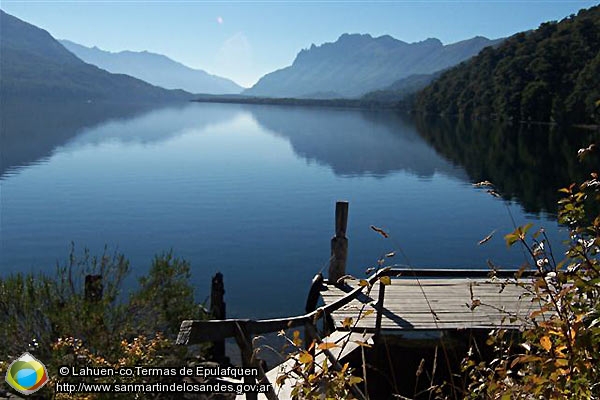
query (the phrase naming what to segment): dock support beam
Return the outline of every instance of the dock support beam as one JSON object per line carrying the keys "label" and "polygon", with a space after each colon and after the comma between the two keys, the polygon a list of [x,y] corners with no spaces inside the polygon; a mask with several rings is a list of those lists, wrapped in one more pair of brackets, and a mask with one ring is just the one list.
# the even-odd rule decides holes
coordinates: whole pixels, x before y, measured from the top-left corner
{"label": "dock support beam", "polygon": [[[210,308],[211,318],[217,320],[226,320],[226,304],[224,301],[224,294],[225,292],[223,278],[223,274],[218,271],[212,279],[211,286],[211,299]],[[215,361],[220,361],[225,359],[225,340],[218,340],[213,342],[213,346],[211,352],[212,356]]]}
{"label": "dock support beam", "polygon": [[380,280],[379,285],[378,299],[376,309],[377,315],[376,313],[375,336],[377,340],[380,335],[381,331],[382,319],[383,314],[384,302],[385,290],[386,286]]}
{"label": "dock support beam", "polygon": [[340,278],[346,274],[346,265],[348,246],[348,240],[345,235],[346,235],[348,212],[348,201],[336,201],[335,224],[335,235],[331,241],[331,256],[330,260],[328,278],[330,283],[336,283]]}

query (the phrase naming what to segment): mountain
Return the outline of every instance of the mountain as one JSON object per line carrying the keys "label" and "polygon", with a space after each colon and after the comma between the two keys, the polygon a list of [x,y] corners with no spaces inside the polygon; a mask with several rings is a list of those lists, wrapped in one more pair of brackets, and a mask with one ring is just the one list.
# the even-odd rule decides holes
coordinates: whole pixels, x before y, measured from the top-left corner
{"label": "mountain", "polygon": [[593,121],[593,115],[600,107],[597,102],[600,98],[600,6],[595,6],[557,22],[543,23],[537,30],[515,34],[496,48],[486,48],[477,56],[469,61],[446,72],[417,96],[415,109],[429,113],[459,115],[466,117],[492,116],[505,119],[589,123]]}
{"label": "mountain", "polygon": [[167,89],[182,89],[192,93],[215,94],[239,94],[244,89],[231,80],[210,74],[202,70],[190,68],[163,55],[147,52],[141,52],[123,51],[115,53],[102,50],[96,47],[91,48],[66,40],[60,40],[61,44],[80,59],[84,61],[113,73],[119,73],[126,74]]}
{"label": "mountain", "polygon": [[367,34],[344,34],[335,42],[318,46],[312,45],[310,49],[304,49],[299,53],[291,66],[278,70],[264,76],[251,88],[243,92],[247,95],[275,97],[309,97],[314,93],[340,97],[357,97],[372,91],[385,88],[398,80],[417,74],[429,74],[450,67],[475,55],[485,47],[497,44],[500,40],[490,40],[482,37],[478,37],[445,46],[437,39],[428,39],[424,41],[410,44],[393,38],[387,35],[375,38]]}
{"label": "mountain", "polygon": [[0,93],[3,104],[12,100],[59,101],[82,101],[90,102],[118,100],[120,102],[157,102],[189,99],[191,95],[181,90],[175,91],[162,89],[126,75],[112,74],[96,67],[85,63],[67,50],[46,31],[25,22],[0,10]]}

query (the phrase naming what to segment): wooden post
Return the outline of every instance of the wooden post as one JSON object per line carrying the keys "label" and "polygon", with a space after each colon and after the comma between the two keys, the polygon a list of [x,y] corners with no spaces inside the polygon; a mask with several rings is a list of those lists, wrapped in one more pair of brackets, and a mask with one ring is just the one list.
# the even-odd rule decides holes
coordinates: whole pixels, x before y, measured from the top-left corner
{"label": "wooden post", "polygon": [[[254,358],[252,340],[251,336],[247,330],[246,327],[236,322],[236,340],[241,352],[242,366],[244,368],[254,368],[256,364]],[[252,385],[256,383],[255,379],[251,376],[245,375],[243,378],[244,384]],[[258,396],[256,392],[246,392],[245,396],[247,400],[257,400]]]}
{"label": "wooden post", "polygon": [[375,336],[377,337],[380,335],[382,320],[383,309],[384,305],[385,286],[380,280],[379,285],[379,289],[377,305],[377,311],[375,329]]}
{"label": "wooden post", "polygon": [[339,201],[336,203],[335,222],[335,235],[331,241],[331,254],[328,278],[330,283],[336,283],[340,278],[346,274],[346,265],[348,244],[348,240],[345,235],[346,234],[348,214],[348,201]]}
{"label": "wooden post", "polygon": [[86,301],[95,302],[100,301],[103,296],[103,288],[102,275],[86,275],[85,278],[84,296]]}
{"label": "wooden post", "polygon": [[[226,304],[224,301],[224,295],[225,291],[224,289],[223,274],[218,271],[212,279],[211,288],[211,299],[210,310],[212,319],[222,320],[226,319]],[[225,359],[225,340],[218,340],[213,342],[213,345],[211,353],[214,360],[219,361]]]}

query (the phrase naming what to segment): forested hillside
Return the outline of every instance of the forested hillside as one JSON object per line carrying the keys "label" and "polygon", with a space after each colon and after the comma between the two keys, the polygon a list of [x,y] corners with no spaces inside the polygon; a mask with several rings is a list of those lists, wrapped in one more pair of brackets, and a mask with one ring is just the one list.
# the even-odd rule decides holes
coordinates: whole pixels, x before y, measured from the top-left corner
{"label": "forested hillside", "polygon": [[496,48],[486,47],[478,56],[444,73],[440,78],[420,92],[416,99],[415,108],[423,112],[470,117],[496,117],[504,119],[582,123],[592,122],[592,116],[600,96],[600,5],[559,21],[544,23],[537,30],[515,34]]}

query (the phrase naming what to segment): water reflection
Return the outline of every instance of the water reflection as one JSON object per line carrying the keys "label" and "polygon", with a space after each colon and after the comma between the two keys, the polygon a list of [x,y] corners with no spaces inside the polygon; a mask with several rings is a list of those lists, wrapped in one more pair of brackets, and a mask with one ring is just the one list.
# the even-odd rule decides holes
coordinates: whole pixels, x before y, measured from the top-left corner
{"label": "water reflection", "polygon": [[72,102],[58,103],[23,102],[3,102],[0,126],[0,137],[2,156],[0,160],[0,179],[27,166],[44,162],[60,147],[78,147],[88,145],[96,145],[110,141],[147,144],[160,142],[184,133],[188,129],[202,129],[212,124],[218,124],[230,120],[240,112],[238,106],[225,107],[214,104],[208,104],[201,108],[189,103],[177,103],[169,106],[145,104],[91,103]]}
{"label": "water reflection", "polygon": [[112,141],[123,143],[158,143],[188,131],[226,122],[243,113],[247,113],[268,132],[286,139],[296,154],[311,163],[327,166],[338,176],[347,177],[367,176],[384,177],[400,170],[427,180],[438,173],[468,182],[491,180],[505,200],[517,200],[528,213],[555,213],[559,188],[582,179],[589,166],[582,167],[575,156],[578,149],[598,139],[598,132],[542,126],[506,126],[483,122],[466,123],[433,118],[414,118],[388,111],[344,110],[293,107],[204,104],[186,103],[159,109],[139,105],[69,103],[55,104],[29,102],[2,104],[0,179],[10,172],[48,159],[58,147],[75,147]]}
{"label": "water reflection", "polygon": [[50,157],[55,149],[71,140],[87,127],[91,127],[112,119],[127,119],[144,112],[148,110],[151,106],[133,105],[74,103],[42,103],[34,101],[28,102],[1,102],[2,118],[0,118],[0,137],[2,157],[0,159],[0,179],[9,172],[29,165],[38,163]]}
{"label": "water reflection", "polygon": [[[211,275],[219,269],[226,277],[231,316],[282,316],[300,311],[311,277],[328,262],[334,200],[350,200],[348,272],[357,275],[396,245],[373,233],[369,225],[381,226],[392,234],[414,265],[437,267],[485,267],[485,260],[491,258],[500,265],[513,266],[522,262],[522,254],[508,253],[500,233],[482,247],[476,243],[491,231],[502,233],[512,230],[507,207],[519,224],[530,218],[517,204],[508,204],[471,188],[470,180],[494,179],[502,191],[512,187],[503,181],[513,179],[527,185],[525,178],[494,174],[509,165],[526,170],[523,145],[506,143],[501,136],[493,140],[450,126],[422,125],[392,112],[209,104],[183,104],[179,106],[149,110],[87,108],[83,106],[3,109],[2,151],[9,156],[2,159],[2,213],[0,243],[0,273],[16,271],[42,271],[52,273],[56,260],[63,262],[71,240],[99,255],[105,244],[124,253],[131,261],[135,275],[145,272],[154,253],[171,248],[194,266],[193,283],[201,293],[207,293]],[[552,239],[560,236],[555,222],[541,215],[536,222],[547,226]],[[570,154],[561,140],[544,142]],[[535,172],[527,178],[540,188]],[[542,144],[533,151],[544,151]]]}
{"label": "water reflection", "polygon": [[555,213],[559,188],[583,179],[588,166],[582,166],[575,156],[578,149],[598,140],[598,134],[587,130],[525,125],[504,126],[485,122],[466,123],[433,118],[411,118],[396,112],[292,107],[205,104],[183,104],[157,109],[146,106],[77,103],[47,104],[30,102],[2,104],[0,178],[23,167],[46,161],[58,147],[76,147],[112,141],[145,144],[161,142],[190,130],[198,130],[229,121],[242,114],[249,114],[266,131],[289,141],[294,153],[308,162],[329,167],[336,175],[344,177],[374,176],[380,178],[400,170],[428,180],[437,173],[469,182],[491,180],[505,200],[517,200],[528,213]]}
{"label": "water reflection", "polygon": [[257,122],[269,131],[287,139],[290,143],[295,153],[306,160],[331,167],[336,175],[351,177],[358,176],[368,176],[383,177],[393,172],[404,171],[424,179],[430,178],[436,173],[466,179],[466,175],[443,158],[417,134],[412,124],[401,114],[388,111],[367,111],[289,107],[258,106],[248,108]]}
{"label": "water reflection", "polygon": [[499,193],[507,200],[517,200],[528,213],[538,213],[542,211],[555,215],[559,196],[558,189],[567,186],[573,182],[581,182],[589,170],[597,170],[598,165],[592,165],[593,157],[583,163],[579,162],[576,156],[578,149],[598,140],[600,135],[589,130],[532,125],[502,125],[486,122],[475,122],[471,123],[451,121],[438,118],[417,118],[415,124],[420,136],[424,138],[431,147],[453,163],[464,168],[473,182],[488,180],[494,183]]}

